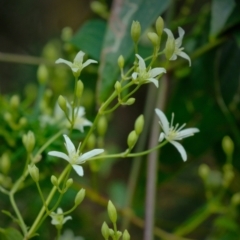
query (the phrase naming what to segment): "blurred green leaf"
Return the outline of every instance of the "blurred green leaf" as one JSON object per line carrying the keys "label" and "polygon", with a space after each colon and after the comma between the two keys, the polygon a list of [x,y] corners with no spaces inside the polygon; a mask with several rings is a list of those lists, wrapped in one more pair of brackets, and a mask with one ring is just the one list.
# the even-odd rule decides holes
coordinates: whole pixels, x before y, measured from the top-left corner
{"label": "blurred green leaf", "polygon": [[1,227],[0,232],[0,240],[22,240],[23,238],[23,237],[20,232],[13,228],[2,229]]}
{"label": "blurred green leaf", "polygon": [[212,2],[211,15],[212,13],[211,22],[211,26],[210,35],[213,36],[217,35],[223,28],[228,18],[232,12],[235,6],[235,1],[233,0],[213,0]]}
{"label": "blurred green leaf", "polygon": [[131,39],[130,32],[131,25],[133,20],[139,21],[141,25],[142,32],[144,32],[154,21],[161,14],[165,11],[168,6],[170,2],[169,0],[161,0],[163,1],[155,0],[150,1],[146,0],[131,0],[127,1],[117,1],[113,4],[113,8],[104,40],[102,52],[101,57],[100,76],[98,90],[98,94],[100,97],[100,101],[105,100],[109,93],[113,85],[117,78],[119,71],[116,66],[119,55],[123,55],[125,59],[128,59],[131,54],[133,50],[133,44]]}
{"label": "blurred green leaf", "polygon": [[77,47],[78,48],[85,52],[95,59],[99,61],[105,32],[106,28],[106,22],[105,22],[101,20],[91,20],[87,22],[75,33],[75,34],[71,40],[71,43]]}

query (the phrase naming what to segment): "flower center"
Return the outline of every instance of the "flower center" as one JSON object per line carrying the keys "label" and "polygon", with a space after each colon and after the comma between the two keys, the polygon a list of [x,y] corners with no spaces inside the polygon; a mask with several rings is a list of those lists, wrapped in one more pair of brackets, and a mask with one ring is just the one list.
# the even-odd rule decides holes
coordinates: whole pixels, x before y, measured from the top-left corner
{"label": "flower center", "polygon": [[79,153],[77,152],[74,152],[70,153],[70,161],[68,161],[72,164],[76,164],[77,160],[79,157]]}
{"label": "flower center", "polygon": [[80,71],[82,68],[82,62],[76,61],[74,61],[72,67],[75,68],[79,68]]}

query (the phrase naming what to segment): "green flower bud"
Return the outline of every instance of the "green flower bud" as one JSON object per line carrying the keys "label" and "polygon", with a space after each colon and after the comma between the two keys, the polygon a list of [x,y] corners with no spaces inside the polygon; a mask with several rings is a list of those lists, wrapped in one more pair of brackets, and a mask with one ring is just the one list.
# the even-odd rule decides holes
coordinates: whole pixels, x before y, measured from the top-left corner
{"label": "green flower bud", "polygon": [[137,21],[133,21],[131,28],[131,35],[132,39],[136,45],[136,43],[137,43],[141,34],[141,26],[139,22]]}
{"label": "green flower bud", "polygon": [[39,180],[39,170],[36,166],[35,164],[33,165],[28,165],[28,170],[30,175],[35,182],[38,182]]}
{"label": "green flower bud", "polygon": [[109,238],[110,233],[109,232],[109,228],[107,224],[106,223],[105,221],[102,225],[101,232],[105,240],[108,240]]}
{"label": "green flower bud", "polygon": [[135,100],[135,98],[130,98],[123,104],[126,105],[130,105],[134,104]]}
{"label": "green flower bud", "polygon": [[109,229],[109,233],[112,238],[115,234],[114,230],[113,229]]}
{"label": "green flower bud", "polygon": [[111,201],[109,200],[107,208],[109,217],[112,222],[112,223],[116,223],[117,221],[117,212],[115,207]]}
{"label": "green flower bud", "polygon": [[208,178],[210,171],[210,167],[209,169],[208,165],[204,164],[201,164],[198,169],[198,173],[201,178],[203,179],[207,179],[207,176]]}
{"label": "green flower bud", "polygon": [[11,108],[15,109],[19,107],[20,99],[18,95],[13,95],[10,99],[10,104]]}
{"label": "green flower bud", "polygon": [[71,39],[73,35],[73,31],[72,28],[68,27],[64,27],[62,30],[61,35],[62,40],[66,42],[69,41],[71,40],[69,39]]}
{"label": "green flower bud", "polygon": [[75,205],[79,205],[83,200],[85,196],[85,189],[81,189],[77,194],[75,198]]}
{"label": "green flower bud", "polygon": [[164,27],[164,22],[161,16],[159,16],[156,21],[155,27],[156,25],[156,31],[158,36],[161,37]]}
{"label": "green flower bud", "polygon": [[120,69],[123,69],[125,61],[124,62],[124,58],[121,54],[118,59],[118,65]]}
{"label": "green flower bud", "polygon": [[26,126],[27,122],[27,119],[25,117],[21,117],[19,120],[19,124],[21,127]]}
{"label": "green flower bud", "polygon": [[98,134],[101,136],[104,136],[106,132],[108,124],[105,116],[101,116],[98,122],[97,127]]}
{"label": "green flower bud", "polygon": [[119,94],[121,91],[121,83],[118,81],[116,81],[115,86],[114,86],[117,93]]}
{"label": "green flower bud", "polygon": [[240,193],[236,193],[232,196],[231,201],[231,203],[236,206],[240,204]]}
{"label": "green flower bud", "polygon": [[132,149],[136,143],[138,139],[138,136],[135,130],[133,130],[133,132],[132,130],[128,136],[127,143],[129,148]]}
{"label": "green flower bud", "polygon": [[141,131],[142,132],[144,125],[144,116],[142,115],[140,115],[135,122],[134,128],[137,135],[140,135]]}
{"label": "green flower bud", "polygon": [[4,120],[7,122],[11,122],[12,120],[12,115],[8,112],[7,111],[4,115]]}
{"label": "green flower bud", "polygon": [[123,233],[123,235],[122,240],[130,240],[130,236],[127,230],[126,229]]}
{"label": "green flower bud", "polygon": [[27,152],[31,153],[34,148],[35,144],[35,136],[33,132],[32,131],[28,131],[28,133],[23,135],[22,140],[25,147],[27,151]]}
{"label": "green flower bud", "polygon": [[166,44],[165,51],[165,55],[168,60],[171,58],[174,53],[175,49],[175,39],[171,37],[168,37]]}
{"label": "green flower bud", "polygon": [[91,134],[88,139],[87,141],[87,145],[88,149],[94,149],[96,145],[96,138],[94,134]]}
{"label": "green flower bud", "polygon": [[227,156],[231,156],[233,154],[234,148],[234,144],[232,140],[229,136],[225,136],[222,141],[222,146],[223,150]]}
{"label": "green flower bud", "polygon": [[83,82],[80,80],[78,80],[77,85],[76,94],[77,98],[79,98],[80,99],[82,95],[84,88]]}
{"label": "green flower bud", "polygon": [[52,175],[51,178],[51,183],[54,185],[52,186],[58,187],[58,180],[56,176]]}
{"label": "green flower bud", "polygon": [[58,98],[58,103],[61,109],[66,113],[67,111],[67,103],[65,99],[61,94]]}
{"label": "green flower bud", "polygon": [[47,67],[44,65],[40,65],[37,71],[37,78],[39,83],[41,84],[45,84],[47,81],[49,77],[49,75]]}
{"label": "green flower bud", "polygon": [[149,32],[147,35],[149,39],[153,45],[154,47],[158,47],[160,42],[159,36],[155,33],[153,32]]}
{"label": "green flower bud", "polygon": [[0,161],[0,168],[3,174],[7,175],[9,171],[11,166],[11,162],[8,154],[6,153],[4,153],[1,158]]}
{"label": "green flower bud", "polygon": [[122,232],[118,231],[117,230],[116,236],[117,234],[117,239],[120,239],[121,235],[122,237]]}
{"label": "green flower bud", "polygon": [[73,179],[71,178],[67,180],[66,185],[66,189],[68,189],[73,183]]}

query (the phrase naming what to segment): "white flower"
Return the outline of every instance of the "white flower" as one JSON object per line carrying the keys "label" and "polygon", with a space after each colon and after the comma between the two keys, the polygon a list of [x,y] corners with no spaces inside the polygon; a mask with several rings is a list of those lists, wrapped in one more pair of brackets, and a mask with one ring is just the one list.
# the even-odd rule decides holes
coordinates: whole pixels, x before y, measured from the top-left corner
{"label": "white flower", "polygon": [[68,154],[67,156],[65,153],[57,151],[51,151],[48,153],[49,155],[61,158],[67,161],[71,164],[73,168],[79,176],[83,176],[84,173],[83,168],[78,164],[82,164],[89,160],[93,157],[104,152],[104,150],[102,149],[95,149],[90,151],[83,154],[79,152],[80,145],[81,143],[79,145],[77,149],[77,151],[74,145],[67,135],[63,135],[63,136],[65,140],[65,146],[67,150]]}
{"label": "white flower", "polygon": [[60,240],[84,240],[84,238],[79,236],[74,236],[73,232],[71,231],[73,230],[68,229],[67,230],[66,229],[62,235],[61,234]]}
{"label": "white flower", "polygon": [[175,60],[177,59],[177,55],[183,58],[188,60],[189,62],[189,66],[191,66],[191,60],[189,56],[184,52],[183,53],[184,48],[183,47],[181,48],[183,36],[184,36],[185,32],[181,27],[178,27],[178,29],[179,37],[176,39],[175,40],[172,32],[171,31],[171,30],[165,28],[164,30],[168,36],[169,39],[174,39],[174,40],[175,42],[175,49],[173,54],[169,60]]}
{"label": "white flower", "polygon": [[150,82],[154,83],[157,88],[158,86],[158,81],[155,77],[163,73],[166,73],[166,71],[164,68],[160,68],[160,67],[147,70],[145,62],[143,58],[137,54],[136,55],[136,56],[139,60],[139,66],[137,72],[133,72],[132,77],[134,82],[139,83],[146,83]]}
{"label": "white flower", "polygon": [[61,227],[65,222],[72,219],[72,217],[70,216],[64,217],[63,212],[61,208],[58,208],[57,211],[57,213],[53,212],[50,214],[50,216],[52,219],[51,223],[54,225]]}
{"label": "white flower", "polygon": [[80,74],[83,68],[84,68],[90,64],[93,63],[97,63],[97,61],[90,59],[83,63],[83,58],[85,54],[84,52],[80,51],[79,51],[74,59],[74,61],[72,62],[65,60],[61,58],[57,59],[55,63],[63,63],[68,65],[71,69],[75,77],[79,77]]}
{"label": "white flower", "polygon": [[178,142],[177,141],[190,136],[191,136],[195,135],[193,134],[199,132],[199,129],[195,128],[190,128],[182,130],[186,124],[183,124],[180,128],[178,123],[175,127],[173,126],[174,114],[172,114],[172,116],[171,123],[169,123],[165,115],[161,110],[157,109],[155,109],[155,111],[160,120],[160,126],[162,127],[163,133],[162,131],[159,138],[159,142],[161,142],[164,138],[176,147],[180,154],[183,160],[186,161],[187,159],[187,155],[185,150],[182,145]]}
{"label": "white flower", "polygon": [[74,127],[72,128],[80,130],[82,132],[84,132],[84,127],[87,126],[92,126],[92,123],[90,121],[83,117],[85,114],[85,109],[84,107],[80,107],[75,109],[75,118]]}

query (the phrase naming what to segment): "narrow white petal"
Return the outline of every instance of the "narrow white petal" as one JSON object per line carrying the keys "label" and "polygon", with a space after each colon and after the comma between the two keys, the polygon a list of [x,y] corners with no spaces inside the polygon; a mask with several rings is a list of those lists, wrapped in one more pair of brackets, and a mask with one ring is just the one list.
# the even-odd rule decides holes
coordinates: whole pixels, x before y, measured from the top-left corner
{"label": "narrow white petal", "polygon": [[79,51],[74,59],[74,62],[82,63],[83,62],[83,58],[85,54],[83,51]]}
{"label": "narrow white petal", "polygon": [[84,174],[84,172],[82,166],[81,166],[74,164],[72,166],[76,172],[79,176],[83,176]]}
{"label": "narrow white petal", "polygon": [[164,28],[164,30],[168,36],[170,38],[174,39],[174,37],[172,31],[166,28]]}
{"label": "narrow white petal", "polygon": [[71,68],[74,73],[76,73],[81,70],[79,67],[73,67]]}
{"label": "narrow white petal", "polygon": [[65,145],[69,155],[73,154],[71,153],[76,153],[76,149],[74,145],[68,136],[64,134],[65,135],[63,135],[65,139],[65,143],[67,143]]}
{"label": "narrow white petal", "polygon": [[83,63],[82,68],[84,68],[92,63],[99,63],[95,60],[89,59],[87,61]]}
{"label": "narrow white petal", "polygon": [[140,70],[146,70],[146,66],[145,62],[141,56],[137,54],[136,55],[136,56],[139,60],[139,64],[138,62]]}
{"label": "narrow white petal", "polygon": [[62,214],[63,212],[64,211],[60,208],[57,209],[57,214]]}
{"label": "narrow white petal", "polygon": [[136,73],[135,71],[132,75],[132,77],[135,81],[137,79],[138,75],[137,71]]}
{"label": "narrow white petal", "polygon": [[159,84],[157,79],[153,78],[148,78],[147,80],[151,82],[158,88]]}
{"label": "narrow white petal", "polygon": [[182,44],[182,40],[185,33],[185,31],[180,27],[178,27],[178,30],[179,36],[175,41],[175,45],[176,43],[177,48],[181,48],[180,47]]}
{"label": "narrow white petal", "polygon": [[104,149],[96,149],[92,150],[88,152],[87,152],[80,156],[76,162],[77,163],[79,164],[80,163],[90,159],[91,158],[95,156],[104,152]]}
{"label": "narrow white petal", "polygon": [[58,59],[58,61],[57,59],[55,63],[57,64],[62,63],[66,64],[70,67],[72,67],[73,63],[69,61],[65,60],[61,58]]}
{"label": "narrow white petal", "polygon": [[183,146],[179,143],[175,141],[170,141],[170,143],[174,145],[179,152],[184,162],[185,161],[187,160],[187,155],[185,150]]}
{"label": "narrow white petal", "polygon": [[72,220],[72,217],[70,216],[66,216],[68,217],[64,217],[62,224],[64,224],[66,221],[71,220]]}
{"label": "narrow white petal", "polygon": [[189,62],[189,66],[191,66],[191,60],[189,56],[184,52],[180,52],[176,54],[180,56],[183,58],[188,60]]}
{"label": "narrow white petal", "polygon": [[163,138],[164,140],[165,134],[162,132],[161,131],[159,138],[159,140],[157,141],[162,142]]}
{"label": "narrow white petal", "polygon": [[83,107],[79,107],[75,109],[75,114],[77,117],[81,117],[85,115],[85,108]]}
{"label": "narrow white petal", "polygon": [[149,71],[152,78],[153,76],[153,78],[163,73],[166,73],[166,69],[164,68],[154,68]]}
{"label": "narrow white petal", "polygon": [[178,133],[178,137],[182,139],[183,138],[184,138],[194,135],[194,133],[200,132],[199,131],[199,129],[195,128],[187,128],[189,129],[185,129],[181,131]]}
{"label": "narrow white petal", "polygon": [[69,162],[69,157],[64,153],[56,151],[51,151],[47,153],[49,154],[47,155],[58,157],[63,159]]}
{"label": "narrow white petal", "polygon": [[160,120],[161,127],[162,127],[165,134],[168,135],[169,131],[169,123],[164,113],[159,109],[155,109],[155,111],[158,116]]}
{"label": "narrow white petal", "polygon": [[174,53],[169,60],[171,60],[172,61],[177,59],[177,55]]}

